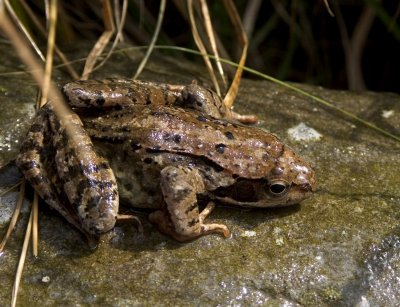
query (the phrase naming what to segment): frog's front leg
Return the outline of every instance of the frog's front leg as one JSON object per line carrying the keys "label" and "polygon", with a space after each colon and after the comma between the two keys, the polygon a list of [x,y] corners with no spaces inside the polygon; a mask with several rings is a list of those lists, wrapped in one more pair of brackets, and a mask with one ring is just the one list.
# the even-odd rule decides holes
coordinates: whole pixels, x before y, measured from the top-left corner
{"label": "frog's front leg", "polygon": [[214,207],[214,203],[209,203],[205,209],[200,214],[197,202],[197,194],[204,191],[204,185],[203,180],[197,169],[193,169],[186,167],[182,167],[168,166],[161,171],[161,188],[166,206],[166,210],[162,211],[156,211],[150,215],[150,221],[158,225],[159,230],[171,236],[178,241],[185,241],[193,239],[200,236],[215,232],[223,234],[225,237],[229,237],[230,233],[227,227],[222,224],[205,224],[204,220]]}

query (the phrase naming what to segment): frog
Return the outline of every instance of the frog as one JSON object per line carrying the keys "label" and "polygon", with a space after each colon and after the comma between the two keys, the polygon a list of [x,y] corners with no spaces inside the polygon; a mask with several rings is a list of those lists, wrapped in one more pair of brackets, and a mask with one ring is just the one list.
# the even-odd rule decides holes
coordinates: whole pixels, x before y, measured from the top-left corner
{"label": "frog", "polygon": [[[89,241],[96,241],[103,234],[113,229],[117,220],[125,218],[119,212],[120,202],[133,207],[150,210],[149,219],[161,232],[179,241],[189,241],[208,234],[218,233],[225,237],[230,237],[230,229],[223,223],[206,223],[205,219],[213,210],[216,204],[239,207],[262,208],[286,206],[296,204],[309,197],[316,190],[316,177],[313,168],[275,135],[252,125],[257,120],[255,116],[240,114],[225,106],[223,100],[213,91],[194,82],[188,85],[174,85],[156,82],[114,78],[101,80],[80,80],[68,83],[61,89],[70,109],[61,117],[56,116],[51,102],[38,110],[15,162],[41,198],[86,236]],[[68,126],[73,128],[73,137],[67,130]]]}

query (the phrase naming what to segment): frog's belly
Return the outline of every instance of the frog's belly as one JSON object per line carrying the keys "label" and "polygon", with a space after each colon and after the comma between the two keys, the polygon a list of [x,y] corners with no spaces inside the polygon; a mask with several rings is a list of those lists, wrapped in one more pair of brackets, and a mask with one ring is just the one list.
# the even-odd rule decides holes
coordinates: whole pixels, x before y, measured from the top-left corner
{"label": "frog's belly", "polygon": [[119,155],[109,160],[109,161],[117,180],[120,202],[127,205],[138,208],[142,208],[157,209],[161,207],[163,199],[160,184],[160,174],[162,167],[155,165],[147,165],[150,164],[137,159],[132,155]]}
{"label": "frog's belly", "polygon": [[138,208],[142,208],[157,209],[161,207],[163,199],[160,187],[160,170],[152,169],[147,171],[134,163],[121,165],[114,162],[110,162],[115,174],[117,180],[120,202],[127,205]]}

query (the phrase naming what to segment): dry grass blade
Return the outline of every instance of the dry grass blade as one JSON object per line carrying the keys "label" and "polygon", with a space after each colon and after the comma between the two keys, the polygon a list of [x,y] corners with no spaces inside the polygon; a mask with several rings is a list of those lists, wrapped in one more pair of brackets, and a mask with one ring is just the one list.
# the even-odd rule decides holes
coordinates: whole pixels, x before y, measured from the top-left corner
{"label": "dry grass blade", "polygon": [[19,185],[23,182],[21,181],[5,190],[0,193],[0,197],[8,193],[19,186],[21,186]]}
{"label": "dry grass blade", "polygon": [[248,43],[246,34],[244,30],[238,13],[234,4],[231,0],[223,0],[224,4],[235,29],[235,31],[238,35],[241,44],[243,49],[234,78],[228,91],[224,99],[224,104],[228,107],[232,106],[236,98],[239,87],[240,81],[243,71],[243,67],[245,63],[247,55]]}
{"label": "dry grass blade", "polygon": [[20,281],[22,276],[22,273],[25,262],[27,252],[29,244],[29,241],[31,233],[33,216],[33,210],[31,210],[31,212],[28,224],[26,230],[25,236],[21,253],[17,268],[17,270],[13,287],[12,294],[11,306],[14,307],[16,306],[17,296],[19,288]]}
{"label": "dry grass blade", "polygon": [[[0,27],[5,35],[8,37],[18,55],[24,63],[31,71],[31,73],[35,80],[42,89],[43,87],[44,81],[42,65],[37,60],[30,49],[31,48],[26,48],[26,42],[5,13],[3,9],[0,12]],[[29,222],[27,228],[22,251],[16,274],[12,297],[12,301],[11,305],[15,307],[19,285],[28,247],[31,233],[34,213],[32,209]],[[63,99],[56,86],[51,80],[49,86],[49,98],[51,101],[56,116],[62,120],[66,115],[71,114],[69,110],[63,103]],[[67,124],[65,128],[68,136],[72,138],[77,134],[76,129],[72,126]]]}
{"label": "dry grass blade", "polygon": [[47,102],[52,72],[53,56],[55,43],[55,39],[57,19],[57,0],[51,0],[49,8],[49,30],[47,44],[47,50],[45,66],[45,72],[43,84],[42,91],[41,99],[38,107],[41,107]]}
{"label": "dry grass blade", "polygon": [[122,40],[122,31],[125,23],[127,10],[128,6],[128,1],[124,0],[122,10],[121,17],[117,19],[117,33],[112,45],[110,49],[107,53],[107,54],[101,63],[96,66],[92,71],[96,70],[105,64],[112,54],[116,47],[118,43],[118,42]]}
{"label": "dry grass blade", "polygon": [[[254,69],[248,68],[250,67],[243,66],[243,70],[253,75],[264,79],[273,82],[311,99],[329,108],[330,109],[342,114],[349,119],[350,119],[376,131],[400,143],[400,137],[385,130],[377,126],[371,122],[364,120],[352,113],[336,106],[332,103],[295,86],[270,76],[262,73]],[[156,46],[156,48],[162,49],[175,50],[189,53],[199,55],[203,55],[198,51],[182,47],[172,46]],[[234,67],[238,67],[238,64],[229,60],[221,58],[221,62],[228,64]],[[214,56],[209,55],[210,59]]]}
{"label": "dry grass blade", "polygon": [[38,257],[38,244],[39,240],[38,235],[38,193],[35,191],[33,200],[32,205],[33,218],[32,223],[32,252],[34,257]]}
{"label": "dry grass blade", "polygon": [[330,7],[328,0],[324,0],[324,3],[329,14],[333,17],[335,16],[333,12]]}
{"label": "dry grass blade", "polygon": [[227,83],[220,58],[218,51],[216,40],[214,34],[214,29],[213,29],[207,4],[206,0],[202,0],[200,1],[202,14],[204,20],[204,24],[211,48],[213,54],[215,58],[217,68],[222,80],[225,87],[227,86]]}
{"label": "dry grass blade", "polygon": [[189,0],[188,3],[188,8],[192,33],[193,37],[198,48],[201,53],[214,86],[214,88],[219,96],[221,96],[221,91],[215,75],[214,72],[211,62],[208,56],[207,55],[207,51],[204,45],[198,32],[194,15],[193,2],[193,0]]}
{"label": "dry grass blade", "polygon": [[[0,10],[0,27],[10,40],[19,57],[28,68],[33,77],[40,87],[43,87],[43,77],[44,73],[40,63],[38,62],[29,48],[26,48],[26,43],[23,38],[12,23],[4,12]],[[56,85],[52,82],[50,82],[49,95],[49,100],[51,100],[52,104],[55,113],[58,118],[63,118],[65,114],[70,114],[70,110],[65,106],[63,97],[61,95]],[[66,125],[66,132],[72,139],[77,133],[74,128],[70,125]]]}
{"label": "dry grass blade", "polygon": [[161,27],[165,13],[166,0],[162,0],[160,3],[160,7],[156,26],[152,39],[144,57],[139,65],[135,74],[132,79],[136,79],[140,74],[143,70],[153,50],[160,32]]}
{"label": "dry grass blade", "polygon": [[25,180],[22,180],[18,197],[17,199],[15,208],[9,225],[6,233],[3,239],[0,244],[0,253],[3,251],[6,244],[17,222],[22,206],[24,198],[25,192]]}
{"label": "dry grass blade", "polygon": [[106,0],[102,2],[103,4],[103,15],[105,30],[91,50],[87,58],[81,79],[83,80],[87,80],[90,74],[93,70],[98,57],[99,57],[110,40],[115,31],[115,25],[114,27],[112,8],[109,0]]}
{"label": "dry grass blade", "polygon": [[[29,32],[25,27],[20,21],[18,17],[16,16],[15,12],[10,4],[8,0],[4,1],[4,2],[8,11],[11,15],[12,16],[14,21],[18,24],[19,27],[34,49],[39,57],[44,61],[45,60],[44,56],[39,48],[29,33]],[[2,14],[4,13],[3,11]]]}
{"label": "dry grass blade", "polygon": [[[59,48],[55,44],[54,48],[54,50],[57,55],[64,64],[64,66],[67,71],[74,80],[79,78],[79,76],[75,70],[70,64],[68,59]],[[20,3],[32,21],[39,30],[40,32],[43,36],[47,36],[47,34],[44,28],[25,0],[20,0]]]}

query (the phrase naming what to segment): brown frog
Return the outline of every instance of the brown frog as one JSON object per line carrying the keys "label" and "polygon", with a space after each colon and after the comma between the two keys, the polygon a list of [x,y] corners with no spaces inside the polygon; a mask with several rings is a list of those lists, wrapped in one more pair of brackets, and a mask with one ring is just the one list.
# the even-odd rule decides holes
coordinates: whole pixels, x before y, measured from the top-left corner
{"label": "brown frog", "polygon": [[[237,122],[254,122],[254,117],[240,115],[226,108],[219,97],[213,92],[195,84],[184,86],[132,80],[109,79],[100,81],[93,80],[72,82],[63,87],[64,96],[74,111],[59,120],[55,115],[50,104],[39,110],[30,129],[17,160],[17,164],[40,196],[89,238],[97,237],[101,234],[112,229],[118,216],[119,200],[135,207],[155,209],[148,218],[163,232],[181,241],[188,240],[217,231],[227,237],[231,234],[224,224],[208,224],[203,221],[214,207],[214,201],[236,206],[251,207],[269,207],[284,206],[297,203],[308,197],[315,189],[315,174],[310,166],[274,135],[253,127],[245,126]],[[75,134],[72,138],[66,133],[65,122],[74,127]]]}

